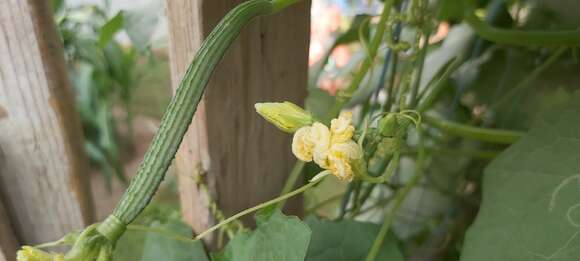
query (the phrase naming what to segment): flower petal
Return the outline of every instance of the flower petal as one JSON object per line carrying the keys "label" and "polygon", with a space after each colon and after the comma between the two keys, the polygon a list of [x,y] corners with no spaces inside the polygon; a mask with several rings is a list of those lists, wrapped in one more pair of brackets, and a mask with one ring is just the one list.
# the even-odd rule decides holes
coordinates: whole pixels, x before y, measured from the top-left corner
{"label": "flower petal", "polygon": [[315,144],[313,152],[313,159],[320,167],[324,168],[328,168],[328,151],[330,147],[331,137],[330,131],[323,123],[316,122],[312,126],[309,138],[311,142]]}
{"label": "flower petal", "polygon": [[351,140],[354,132],[354,128],[351,124],[352,120],[352,112],[342,112],[337,119],[333,119],[331,122],[331,128],[330,128],[332,135],[332,143],[338,143],[345,142]]}
{"label": "flower petal", "polygon": [[313,157],[313,149],[315,145],[310,138],[311,127],[307,126],[301,128],[296,131],[293,137],[292,146],[292,151],[295,156],[299,159],[303,161],[308,162],[312,161]]}

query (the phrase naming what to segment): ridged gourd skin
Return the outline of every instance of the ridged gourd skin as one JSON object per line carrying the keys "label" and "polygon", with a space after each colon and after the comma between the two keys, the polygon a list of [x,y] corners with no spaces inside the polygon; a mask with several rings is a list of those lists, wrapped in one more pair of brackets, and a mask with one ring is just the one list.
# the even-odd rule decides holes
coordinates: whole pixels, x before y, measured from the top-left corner
{"label": "ridged gourd skin", "polygon": [[175,94],[167,108],[163,117],[159,128],[135,176],[112,214],[126,224],[131,223],[150,201],[156,191],[173,159],[188,128],[209,80],[215,68],[232,42],[236,39],[243,27],[256,17],[273,13],[277,10],[271,0],[251,0],[240,5],[231,10],[214,29],[203,43],[184,75]]}

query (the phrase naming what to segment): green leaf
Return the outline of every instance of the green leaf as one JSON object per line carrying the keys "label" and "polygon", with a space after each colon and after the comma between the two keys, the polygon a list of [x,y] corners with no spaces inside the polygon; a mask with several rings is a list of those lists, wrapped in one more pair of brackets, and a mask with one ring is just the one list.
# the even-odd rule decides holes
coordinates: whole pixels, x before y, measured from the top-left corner
{"label": "green leaf", "polygon": [[440,20],[458,20],[462,18],[463,16],[464,9],[463,5],[459,3],[455,0],[442,0],[440,3],[437,13],[437,18]]}
{"label": "green leaf", "polygon": [[61,11],[65,4],[65,1],[63,0],[53,0],[52,3],[52,10],[55,14]]}
{"label": "green leaf", "polygon": [[128,92],[131,85],[131,71],[135,65],[131,63],[126,63],[125,52],[117,42],[111,42],[107,44],[103,51],[104,56],[107,62],[109,78],[110,77],[113,79],[120,85],[121,89],[121,93]]}
{"label": "green leaf", "polygon": [[135,261],[155,261],[160,260],[183,261],[205,261],[209,260],[203,248],[201,241],[197,241],[189,240],[192,236],[191,228],[177,218],[173,218],[165,221],[159,220],[153,221],[148,227],[162,232],[164,234],[147,231],[127,230],[118,243],[114,253],[114,260]]}
{"label": "green leaf", "polygon": [[[203,248],[201,241],[186,241],[168,237],[169,236],[153,233],[149,233],[145,240],[143,254],[141,261],[155,261],[160,260],[183,261],[189,261],[193,260],[198,261],[208,260]],[[153,228],[162,229],[187,238],[192,238],[191,228],[182,222],[177,222],[173,222],[165,225],[156,224],[152,225]]]}
{"label": "green leaf", "polygon": [[305,101],[305,106],[308,111],[312,113],[317,120],[324,122],[330,122],[329,112],[334,103],[335,99],[334,97],[330,95],[325,91],[316,87],[314,88],[308,88],[308,95]]}
{"label": "green leaf", "polygon": [[495,159],[486,169],[484,173],[482,206],[476,220],[467,233],[462,255],[461,261],[498,260],[522,261],[539,260],[580,260],[580,210],[579,206],[580,162],[580,92],[576,92],[565,105],[555,106],[550,110],[542,113],[527,135]]}
{"label": "green leaf", "polygon": [[105,47],[118,31],[122,29],[123,23],[123,11],[119,11],[116,15],[105,23],[101,28],[99,37],[98,44],[101,48]]}
{"label": "green leaf", "polygon": [[[351,220],[333,221],[325,221],[313,217],[306,220],[312,231],[312,237],[307,256],[305,260],[310,261],[325,261],[329,260],[336,261],[341,261],[364,260],[370,249],[377,234],[380,229],[379,225]],[[378,255],[376,260],[403,261],[403,257],[392,234],[388,234]]]}
{"label": "green leaf", "polygon": [[304,260],[310,239],[311,232],[307,225],[305,224],[296,217],[289,217],[285,216],[277,209],[267,221],[262,221],[259,225],[256,230],[239,234],[231,240],[223,251],[212,256],[214,261],[300,261]]}

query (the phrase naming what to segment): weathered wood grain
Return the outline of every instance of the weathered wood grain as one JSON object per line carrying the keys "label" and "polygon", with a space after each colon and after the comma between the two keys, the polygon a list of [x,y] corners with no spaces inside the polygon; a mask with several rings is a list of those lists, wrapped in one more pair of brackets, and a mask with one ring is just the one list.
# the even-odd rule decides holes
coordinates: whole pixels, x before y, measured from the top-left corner
{"label": "weathered wood grain", "polygon": [[90,196],[86,182],[87,175],[80,124],[74,105],[66,70],[61,43],[58,38],[48,0],[1,0],[0,7],[0,188],[14,231],[24,244],[34,244],[56,239],[74,229],[82,228],[92,220],[92,210]]}
{"label": "weathered wood grain", "polygon": [[16,236],[12,230],[12,226],[6,211],[0,197],[0,261],[11,261],[16,260],[16,253],[18,246]]}
{"label": "weathered wood grain", "polygon": [[[294,162],[290,147],[292,137],[279,131],[259,117],[253,109],[256,102],[286,100],[301,104],[306,94],[308,45],[309,41],[309,2],[305,1],[276,15],[256,19],[244,31],[228,52],[212,78],[203,101],[200,105],[193,122],[178,154],[176,162],[180,180],[180,191],[183,216],[199,233],[215,222],[207,207],[207,197],[200,192],[195,182],[195,176],[203,173],[212,193],[227,216],[272,198],[278,195]],[[236,0],[168,0],[166,9],[169,21],[170,41],[170,53],[173,88],[177,87],[180,79],[203,39],[229,10],[242,1]],[[296,199],[289,202],[288,213],[300,215],[302,207],[301,200]]]}

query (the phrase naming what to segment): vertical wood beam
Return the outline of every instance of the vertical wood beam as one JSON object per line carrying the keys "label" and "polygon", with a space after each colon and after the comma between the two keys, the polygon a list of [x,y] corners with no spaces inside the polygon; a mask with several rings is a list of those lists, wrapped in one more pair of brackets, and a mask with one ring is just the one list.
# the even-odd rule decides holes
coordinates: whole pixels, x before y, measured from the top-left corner
{"label": "vertical wood beam", "polygon": [[12,226],[6,211],[0,197],[0,261],[9,261],[16,260],[16,253],[18,246],[17,240],[16,236],[12,230]]}
{"label": "vertical wood beam", "polygon": [[76,113],[65,64],[62,47],[57,33],[48,0],[1,0],[0,5],[0,189],[15,232],[23,244],[34,244],[54,240],[75,229],[80,229],[92,221],[92,208],[87,180],[88,176],[84,154],[80,122]]}
{"label": "vertical wood beam", "polygon": [[[301,105],[306,95],[308,44],[309,46],[310,1],[304,1],[275,15],[256,19],[246,28],[229,50],[214,74],[192,124],[176,158],[176,162],[180,183],[180,192],[183,215],[198,234],[214,223],[213,217],[208,208],[208,198],[195,183],[196,175],[205,174],[203,178],[210,187],[211,193],[227,216],[277,196],[296,159],[291,154],[291,136],[279,131],[259,117],[254,110],[254,103],[259,102],[288,100]],[[168,0],[166,9],[169,21],[170,53],[173,88],[177,88],[179,81],[203,39],[226,13],[242,1],[238,0]],[[288,204],[287,213],[300,215],[302,211],[301,199],[293,199]]]}

